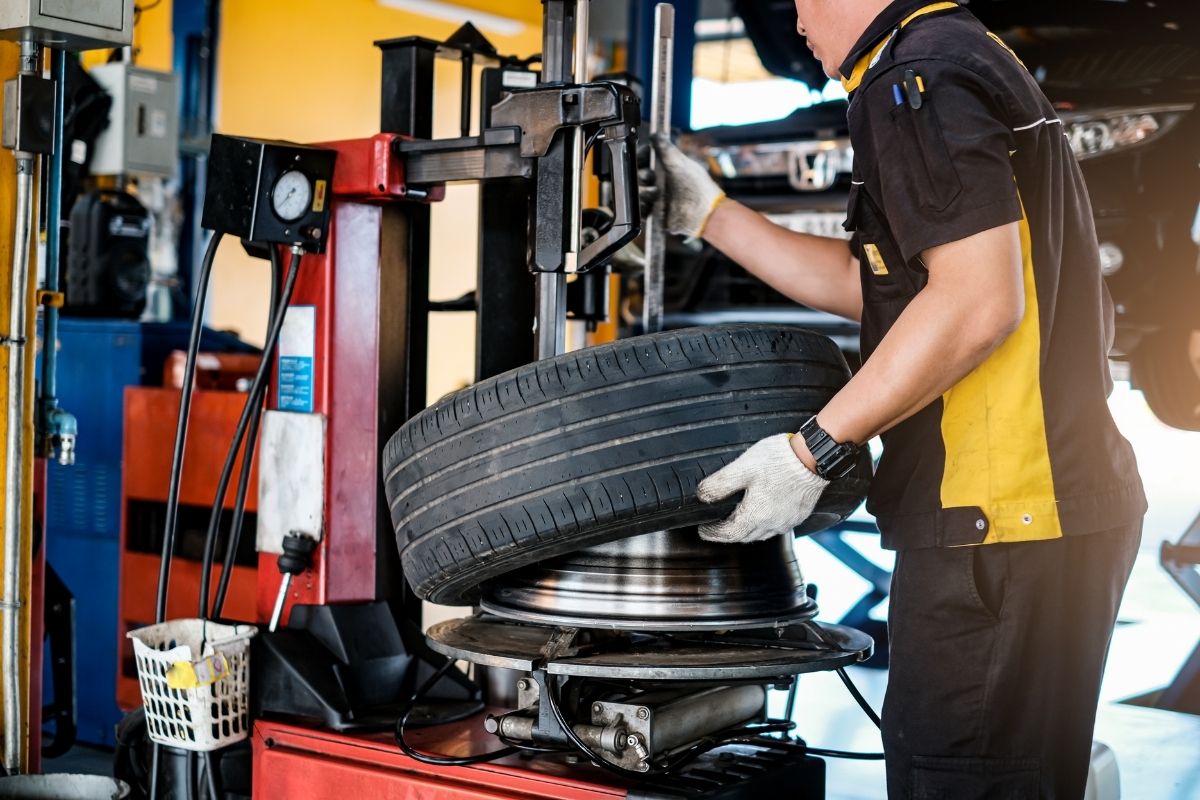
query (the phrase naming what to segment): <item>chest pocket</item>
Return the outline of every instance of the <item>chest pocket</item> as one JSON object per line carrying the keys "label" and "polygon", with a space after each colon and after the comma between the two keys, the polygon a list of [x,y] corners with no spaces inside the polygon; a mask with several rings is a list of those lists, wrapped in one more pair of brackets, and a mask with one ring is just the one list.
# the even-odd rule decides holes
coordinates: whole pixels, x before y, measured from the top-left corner
{"label": "chest pocket", "polygon": [[910,267],[904,260],[880,210],[862,186],[854,185],[850,192],[846,230],[857,232],[860,248],[860,263],[864,302],[869,303],[891,302],[910,298],[923,288],[928,280],[924,269]]}

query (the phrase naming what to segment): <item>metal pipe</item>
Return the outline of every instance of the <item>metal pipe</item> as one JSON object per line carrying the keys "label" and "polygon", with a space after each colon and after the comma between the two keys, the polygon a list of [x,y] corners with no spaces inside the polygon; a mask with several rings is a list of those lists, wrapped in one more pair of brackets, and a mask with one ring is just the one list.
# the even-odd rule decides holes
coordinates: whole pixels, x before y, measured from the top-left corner
{"label": "metal pipe", "polygon": [[[542,82],[547,83],[565,82],[586,75],[586,59],[589,0],[554,0],[546,3],[544,17]],[[535,326],[535,356],[540,360],[565,352],[566,302],[566,275],[561,273],[540,273],[536,276],[537,312]],[[580,245],[582,206],[582,158],[586,143],[574,131],[566,144],[572,151],[572,175],[566,183],[574,186],[567,242],[566,271],[574,272],[577,268]],[[571,39],[575,64],[565,63],[571,54],[566,47],[568,35]],[[581,48],[585,56],[580,57]]]}
{"label": "metal pipe", "polygon": [[[268,628],[269,632],[275,632],[280,621],[293,576],[291,573],[284,573],[269,623]],[[250,458],[248,454],[243,458]],[[253,444],[251,441],[251,448]]]}
{"label": "metal pipe", "polygon": [[[652,65],[651,105],[650,116],[650,135],[670,134],[673,84],[674,36],[675,15],[673,6],[667,3],[660,3],[656,6],[655,43]],[[646,247],[643,298],[643,326],[645,334],[661,331],[663,326],[663,300],[666,251],[665,202],[660,202],[644,225]],[[661,173],[658,177],[660,197],[664,188],[664,179]],[[651,167],[655,168],[657,159],[651,152]]]}
{"label": "metal pipe", "polygon": [[[55,303],[47,303],[44,310],[43,340],[50,344],[42,348],[42,364],[39,394],[36,404],[36,457],[55,458],[63,465],[73,465],[77,424],[75,418],[59,406],[56,381],[57,342],[59,313]],[[68,58],[73,57],[64,50],[50,49],[50,70],[55,86],[55,97],[53,121],[53,147],[48,166],[46,209],[46,271],[44,284],[47,292],[58,293],[61,259],[62,178],[64,155],[64,134],[66,67]]]}
{"label": "metal pipe", "polygon": [[[6,423],[3,551],[4,561],[0,607],[4,617],[0,633],[0,691],[3,697],[4,717],[4,763],[10,774],[18,773],[23,766],[27,742],[22,675],[29,665],[21,663],[21,590],[23,583],[22,545],[26,533],[24,523],[27,506],[24,488],[26,396],[25,387],[27,376],[25,357],[30,246],[34,222],[33,208],[35,156],[31,153],[15,152],[16,174],[14,243],[11,276],[8,333],[2,342],[8,351],[8,366]],[[40,45],[30,40],[22,40],[19,71],[23,74],[37,74],[40,66]]]}
{"label": "metal pipe", "polygon": [[[49,292],[59,291],[62,202],[62,178],[64,155],[63,138],[64,134],[66,65],[68,53],[53,48],[50,52],[51,74],[55,82],[54,133],[54,146],[49,166],[46,207],[46,265],[44,287]],[[43,401],[56,401],[56,346],[43,347],[41,391]],[[43,340],[51,344],[57,342],[58,309],[52,305],[45,308]]]}
{"label": "metal pipe", "polygon": [[[571,159],[571,193],[567,251],[564,266],[568,274],[578,273],[581,249],[583,197],[585,187],[584,173],[586,154],[586,141],[582,128],[574,127],[569,130]],[[580,0],[576,8],[573,50],[573,82],[580,86],[588,81],[588,57],[590,0]]]}
{"label": "metal pipe", "polygon": [[681,698],[654,710],[651,721],[649,749],[651,753],[659,754],[692,742],[706,735],[749,721],[761,713],[766,701],[766,691],[762,685],[740,685],[714,688]]}

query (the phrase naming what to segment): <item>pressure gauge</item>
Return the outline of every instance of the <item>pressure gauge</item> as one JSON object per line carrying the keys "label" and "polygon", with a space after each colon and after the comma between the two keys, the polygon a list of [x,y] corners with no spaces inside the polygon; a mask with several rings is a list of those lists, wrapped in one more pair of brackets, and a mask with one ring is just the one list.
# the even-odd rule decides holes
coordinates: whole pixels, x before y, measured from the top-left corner
{"label": "pressure gauge", "polygon": [[293,222],[298,220],[308,212],[312,201],[313,191],[309,178],[303,172],[293,169],[282,173],[276,181],[271,197],[273,211],[282,221]]}
{"label": "pressure gauge", "polygon": [[251,242],[299,246],[311,253],[323,253],[329,229],[333,199],[333,175],[337,157],[337,151],[292,143],[213,134],[210,149],[202,221],[203,227]]}

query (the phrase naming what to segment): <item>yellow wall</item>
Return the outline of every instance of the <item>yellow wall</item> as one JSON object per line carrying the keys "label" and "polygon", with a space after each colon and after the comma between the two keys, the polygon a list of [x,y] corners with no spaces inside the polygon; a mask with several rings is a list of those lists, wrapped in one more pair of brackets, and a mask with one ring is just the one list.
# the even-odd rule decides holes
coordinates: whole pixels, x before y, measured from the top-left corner
{"label": "yellow wall", "polygon": [[[218,132],[310,142],[367,136],[379,131],[380,56],[374,40],[413,35],[445,40],[459,25],[390,8],[373,0],[224,0],[218,65],[217,124]],[[451,186],[446,201],[434,209],[431,296],[442,300],[457,297],[474,287],[477,260],[475,226],[478,193],[473,186]],[[262,262],[246,258],[234,242],[223,245],[215,269],[211,319],[214,326],[236,329],[250,341],[262,342],[269,281]],[[474,320],[471,314],[433,316],[430,340],[439,344],[430,366],[430,397],[436,397],[470,381],[473,375]],[[528,21],[516,37],[483,30],[500,52],[527,55],[540,51],[540,1],[470,0],[461,4]],[[439,98],[445,97],[437,117],[435,136],[457,136],[457,66],[439,61]]]}
{"label": "yellow wall", "polygon": [[169,71],[173,70],[173,37],[172,30],[173,0],[163,0],[155,6],[142,1],[138,4],[147,6],[147,10],[139,13],[135,27],[133,45],[135,53],[135,61],[138,65],[151,69]]}
{"label": "yellow wall", "polygon": [[[173,35],[172,30],[173,0],[162,0],[158,3],[140,2],[136,5],[145,5],[147,10],[136,12],[133,41],[134,61],[137,65],[150,69],[169,71],[173,70]],[[87,68],[107,62],[112,50],[92,50],[81,53],[81,63]]]}

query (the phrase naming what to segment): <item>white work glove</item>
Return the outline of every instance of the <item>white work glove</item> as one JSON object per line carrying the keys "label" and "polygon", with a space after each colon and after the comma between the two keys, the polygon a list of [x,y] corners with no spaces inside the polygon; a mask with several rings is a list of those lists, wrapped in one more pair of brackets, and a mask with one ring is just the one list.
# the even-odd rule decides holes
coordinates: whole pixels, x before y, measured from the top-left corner
{"label": "white work glove", "polygon": [[695,238],[701,237],[710,217],[726,196],[704,167],[687,156],[675,146],[665,134],[658,134],[653,137],[653,146],[658,158],[657,169],[662,171],[665,183],[666,223],[667,230],[674,235]]}
{"label": "white work glove", "polygon": [[703,503],[714,503],[744,490],[744,496],[731,516],[720,522],[699,526],[701,539],[721,543],[746,543],[763,541],[778,535],[791,532],[811,515],[821,495],[830,482],[811,472],[792,450],[790,434],[779,434],[759,441],[737,459],[699,484],[697,496]]}

